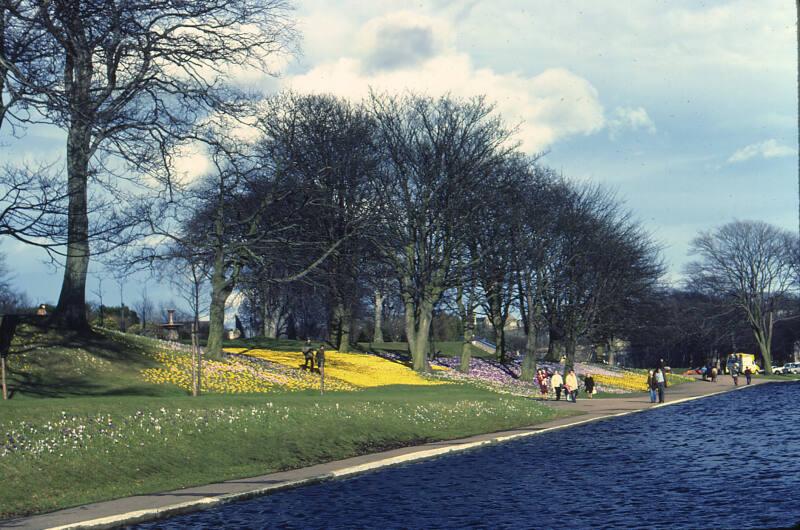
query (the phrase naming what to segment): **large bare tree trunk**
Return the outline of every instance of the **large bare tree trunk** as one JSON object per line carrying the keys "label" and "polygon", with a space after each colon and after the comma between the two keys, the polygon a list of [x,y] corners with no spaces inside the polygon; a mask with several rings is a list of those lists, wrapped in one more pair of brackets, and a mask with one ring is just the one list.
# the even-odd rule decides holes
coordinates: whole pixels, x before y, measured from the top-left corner
{"label": "large bare tree trunk", "polygon": [[382,292],[378,289],[376,289],[374,294],[375,298],[374,327],[373,342],[378,343],[384,342],[382,330],[383,320],[383,301],[384,297]]}
{"label": "large bare tree trunk", "polygon": [[265,309],[263,319],[263,334],[265,338],[277,339],[278,329],[278,320],[268,313]]}
{"label": "large bare tree trunk", "polygon": [[426,302],[422,302],[416,312],[413,303],[406,303],[406,312],[405,316],[407,340],[413,363],[413,370],[421,372],[425,372],[429,371],[429,365],[427,357],[429,346],[429,339],[432,320],[433,308],[433,304]]}
{"label": "large bare tree trunk", "polygon": [[233,282],[225,278],[224,261],[224,257],[222,251],[218,251],[215,261],[211,279],[211,296],[209,322],[209,334],[206,346],[206,356],[210,359],[221,359],[224,334],[225,306],[228,298],[232,292],[233,288]]}
{"label": "large bare tree trunk", "polygon": [[[72,103],[73,107],[67,141],[68,201],[68,239],[63,282],[55,314],[56,321],[72,329],[85,330],[89,328],[86,312],[85,288],[90,254],[87,200],[87,187],[89,168],[91,137],[91,130],[86,118],[83,114],[88,109],[76,107],[89,102],[89,83],[91,74],[90,63],[74,65],[70,59],[67,64],[67,82],[74,84],[77,102]],[[73,66],[80,73],[73,78]]]}
{"label": "large bare tree trunk", "polygon": [[536,355],[537,339],[536,337],[537,331],[535,327],[531,326],[526,337],[526,349],[521,368],[521,379],[527,381],[533,379],[536,369]]}
{"label": "large bare tree trunk", "polygon": [[471,345],[474,335],[475,323],[472,290],[469,295],[465,304],[464,297],[464,289],[463,285],[458,285],[456,301],[459,313],[463,326],[463,337],[460,362],[459,370],[463,373],[469,373],[470,369],[471,353]]}
{"label": "large bare tree trunk", "polygon": [[519,301],[520,311],[523,319],[524,329],[526,336],[526,343],[525,354],[521,368],[521,379],[525,381],[534,379],[536,367],[536,349],[538,345],[538,331],[537,324],[539,315],[541,310],[535,303],[532,284],[530,277],[530,273],[526,272],[524,284],[522,278],[518,278],[519,292]]}
{"label": "large bare tree trunk", "polygon": [[577,342],[575,337],[570,336],[566,336],[564,342],[564,354],[566,357],[566,362],[565,371],[569,371],[570,369],[574,368]]}
{"label": "large bare tree trunk", "polygon": [[548,352],[547,350],[546,360],[552,362],[559,362],[564,352],[564,339],[563,334],[551,328],[549,331]]}
{"label": "large bare tree trunk", "polygon": [[467,320],[464,325],[464,329],[462,346],[459,370],[463,373],[469,373],[470,369],[472,341],[474,337],[474,324],[471,320]]}
{"label": "large bare tree trunk", "polygon": [[771,340],[773,331],[774,321],[772,313],[770,311],[766,319],[762,319],[761,326],[751,326],[761,354],[763,359],[765,374],[772,374]]}
{"label": "large bare tree trunk", "polygon": [[346,353],[351,350],[351,338],[352,312],[348,306],[342,302],[337,302],[333,309],[333,322],[335,333],[334,341],[339,352]]}

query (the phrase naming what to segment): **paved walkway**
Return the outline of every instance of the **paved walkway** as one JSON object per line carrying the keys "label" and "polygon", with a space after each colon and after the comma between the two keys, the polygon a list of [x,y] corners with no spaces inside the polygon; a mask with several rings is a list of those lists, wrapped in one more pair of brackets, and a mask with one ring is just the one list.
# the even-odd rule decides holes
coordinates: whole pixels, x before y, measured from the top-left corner
{"label": "paved walkway", "polygon": [[[580,399],[575,403],[548,401],[555,407],[581,411],[585,414],[555,420],[531,427],[474,436],[462,439],[430,443],[423,445],[398,449],[326,463],[295,470],[162,493],[138,496],[91,504],[42,515],[0,522],[0,528],[28,529],[55,528],[111,528],[165,517],[211,507],[222,503],[259,496],[269,492],[332,479],[403,462],[407,462],[527,436],[589,422],[682,402],[732,390],[734,386],[730,377],[722,375],[716,383],[699,381],[667,388],[665,405],[652,405],[647,394],[603,399]],[[754,385],[762,384],[770,381],[755,379]],[[739,390],[747,387],[740,385]]]}

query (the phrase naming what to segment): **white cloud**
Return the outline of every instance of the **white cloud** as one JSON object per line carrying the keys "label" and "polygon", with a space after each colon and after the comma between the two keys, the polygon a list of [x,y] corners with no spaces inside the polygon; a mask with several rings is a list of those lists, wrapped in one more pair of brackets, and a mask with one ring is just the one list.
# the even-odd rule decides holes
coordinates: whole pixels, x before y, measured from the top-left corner
{"label": "white cloud", "polygon": [[499,73],[490,68],[477,68],[469,55],[455,48],[452,28],[446,20],[402,11],[371,19],[362,26],[356,37],[359,44],[354,55],[321,63],[302,74],[286,77],[283,84],[287,87],[305,93],[327,92],[351,99],[363,99],[371,90],[393,93],[412,91],[434,95],[451,94],[458,97],[467,97],[484,94],[497,105],[497,110],[510,125],[519,125],[518,138],[527,152],[542,150],[560,139],[576,135],[593,134],[605,126],[604,112],[595,87],[587,80],[564,68],[549,68],[533,76],[516,73]]}
{"label": "white cloud", "polygon": [[609,135],[612,139],[617,138],[623,131],[644,131],[652,135],[656,133],[656,128],[653,121],[643,107],[617,107],[608,121]]}
{"label": "white cloud", "polygon": [[210,172],[212,168],[211,161],[205,151],[203,144],[196,142],[180,145],[173,153],[174,159],[173,164],[176,175],[181,183],[187,184]]}
{"label": "white cloud", "polygon": [[787,156],[792,156],[797,154],[797,149],[787,145],[779,144],[777,140],[773,139],[769,139],[761,142],[748,145],[739,149],[729,157],[728,162],[731,163],[742,162],[753,158],[760,157],[766,159]]}

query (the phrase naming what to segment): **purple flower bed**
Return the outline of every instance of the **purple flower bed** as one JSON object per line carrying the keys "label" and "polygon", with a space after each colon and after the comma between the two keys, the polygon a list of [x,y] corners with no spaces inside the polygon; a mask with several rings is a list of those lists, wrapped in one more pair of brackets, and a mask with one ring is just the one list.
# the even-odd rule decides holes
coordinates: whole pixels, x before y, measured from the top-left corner
{"label": "purple flower bed", "polygon": [[[521,379],[521,372],[522,356],[511,357],[505,365],[494,359],[478,358],[470,358],[469,373],[463,373],[459,371],[461,363],[460,357],[441,357],[434,358],[430,365],[449,368],[449,370],[433,372],[432,376],[453,381],[461,381],[479,385],[496,392],[527,396],[539,396],[539,386],[532,381]],[[575,370],[581,384],[583,376],[588,374],[614,376],[621,376],[621,371],[585,363],[575,363]],[[556,362],[537,361],[536,369],[545,369],[549,372],[563,371],[563,365]],[[408,363],[408,357],[392,352],[380,352],[375,354],[383,358],[397,362]],[[602,386],[598,384],[596,387],[598,391],[614,393],[627,392],[619,388]]]}

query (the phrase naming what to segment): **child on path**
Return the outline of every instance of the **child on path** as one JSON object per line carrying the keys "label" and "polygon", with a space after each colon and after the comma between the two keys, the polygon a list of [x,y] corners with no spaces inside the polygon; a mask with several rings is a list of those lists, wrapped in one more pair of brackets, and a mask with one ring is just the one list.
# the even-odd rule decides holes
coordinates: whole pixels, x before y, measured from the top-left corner
{"label": "child on path", "polygon": [[560,401],[561,393],[563,384],[563,380],[560,372],[556,371],[551,377],[550,382],[551,386],[554,390],[556,395],[556,401]]}
{"label": "child on path", "polygon": [[746,380],[746,384],[749,385],[751,384],[752,374],[752,370],[750,366],[748,366],[745,370],[744,372]]}

